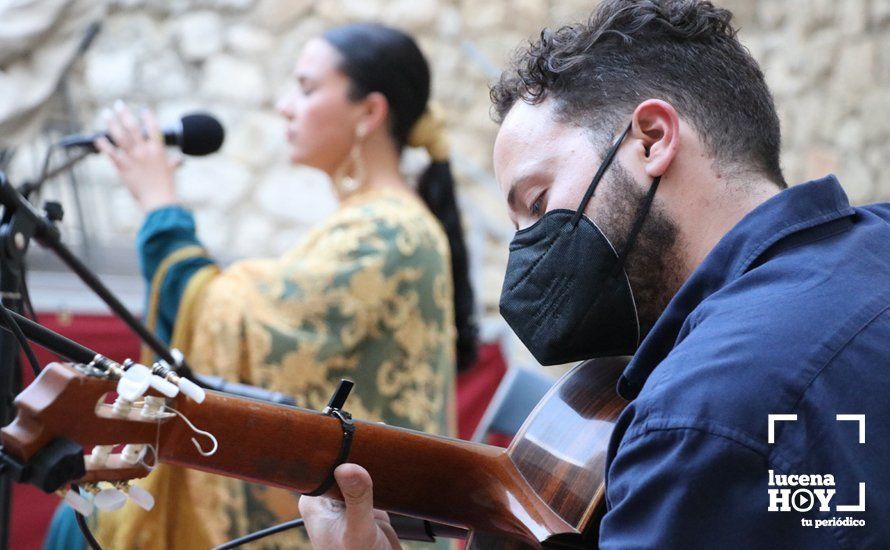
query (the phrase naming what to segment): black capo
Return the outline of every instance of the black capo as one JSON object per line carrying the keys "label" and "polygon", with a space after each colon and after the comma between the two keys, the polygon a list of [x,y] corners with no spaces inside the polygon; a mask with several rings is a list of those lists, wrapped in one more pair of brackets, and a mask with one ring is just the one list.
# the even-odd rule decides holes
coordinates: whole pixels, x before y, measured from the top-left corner
{"label": "black capo", "polygon": [[322,414],[334,417],[340,420],[343,436],[339,453],[325,480],[314,490],[302,495],[309,496],[319,496],[327,492],[335,481],[334,470],[340,465],[347,461],[355,429],[351,414],[341,409],[354,385],[352,381],[342,379],[327,405],[323,410]]}

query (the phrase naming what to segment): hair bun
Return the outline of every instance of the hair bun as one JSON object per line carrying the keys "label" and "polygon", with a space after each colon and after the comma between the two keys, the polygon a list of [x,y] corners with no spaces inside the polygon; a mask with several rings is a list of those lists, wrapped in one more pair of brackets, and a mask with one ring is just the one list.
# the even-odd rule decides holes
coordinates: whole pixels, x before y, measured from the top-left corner
{"label": "hair bun", "polygon": [[422,147],[427,150],[433,162],[443,162],[448,160],[450,152],[450,145],[447,133],[445,116],[443,107],[435,102],[429,102],[426,110],[414,124],[408,137],[408,145],[412,147]]}

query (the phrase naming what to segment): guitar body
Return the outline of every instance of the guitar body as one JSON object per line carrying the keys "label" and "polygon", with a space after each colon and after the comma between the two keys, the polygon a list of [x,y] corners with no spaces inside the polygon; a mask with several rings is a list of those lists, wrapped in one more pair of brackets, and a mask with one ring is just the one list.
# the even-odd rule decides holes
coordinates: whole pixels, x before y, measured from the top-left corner
{"label": "guitar body", "polygon": [[[468,530],[470,549],[595,548],[604,505],[604,467],[610,436],[625,402],[618,397],[614,386],[627,361],[624,357],[583,362],[559,380],[532,413],[508,449],[437,436],[357,419],[347,460],[367,468],[374,481],[375,508]],[[208,392],[201,404],[180,395],[167,401],[195,425],[214,435],[219,444],[211,454],[202,454],[193,441],[194,433],[184,421],[169,413],[162,418],[144,418],[137,409],[121,414],[105,403],[117,386],[115,377],[66,364],[50,364],[16,400],[17,418],[2,430],[3,452],[26,466],[59,439],[71,440],[88,452],[94,445],[154,445],[160,462],[307,493],[319,487],[336,464],[344,439],[341,421],[318,412]],[[149,473],[142,464],[127,464],[117,451],[101,463],[86,461],[77,482],[126,481]],[[335,484],[324,494],[330,498],[343,499]]]}
{"label": "guitar body", "polygon": [[[618,396],[615,390],[617,381],[629,358],[615,357],[594,360],[581,363],[560,379],[542,400],[520,430],[507,450],[507,454],[522,476],[551,509],[576,530],[577,534],[558,534],[543,542],[543,547],[557,549],[596,548],[599,523],[605,511],[604,484],[606,454],[614,424],[627,402]],[[474,550],[536,548],[530,544],[476,531],[468,539],[468,547]]]}

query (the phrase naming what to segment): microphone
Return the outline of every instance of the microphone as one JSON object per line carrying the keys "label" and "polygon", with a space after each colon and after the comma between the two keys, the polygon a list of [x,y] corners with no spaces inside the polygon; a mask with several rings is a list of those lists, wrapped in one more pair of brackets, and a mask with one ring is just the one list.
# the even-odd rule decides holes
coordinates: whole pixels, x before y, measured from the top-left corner
{"label": "microphone", "polygon": [[[210,114],[204,113],[192,113],[182,117],[179,124],[162,128],[164,141],[167,146],[179,146],[184,154],[194,156],[204,156],[215,152],[219,150],[224,140],[224,130],[220,122]],[[66,148],[79,147],[87,149],[94,153],[98,152],[93,143],[97,138],[106,137],[113,143],[112,138],[105,132],[89,134],[77,134],[64,137],[56,144]]]}

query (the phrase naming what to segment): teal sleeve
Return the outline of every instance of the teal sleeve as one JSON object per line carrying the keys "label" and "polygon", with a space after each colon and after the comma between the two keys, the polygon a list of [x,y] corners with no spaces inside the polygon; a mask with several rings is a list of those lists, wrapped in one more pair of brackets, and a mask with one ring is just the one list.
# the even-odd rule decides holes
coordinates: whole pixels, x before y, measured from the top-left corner
{"label": "teal sleeve", "polygon": [[85,550],[86,543],[77,525],[74,512],[69,506],[64,503],[60,503],[57,507],[46,535],[43,547],[44,550]]}
{"label": "teal sleeve", "polygon": [[[195,245],[202,246],[196,235],[196,227],[194,218],[188,210],[180,206],[169,206],[152,211],[147,216],[137,236],[136,242],[142,275],[150,292],[152,282],[157,271],[164,259],[183,247]],[[157,320],[155,328],[156,335],[169,345],[181,298],[192,276],[203,267],[215,263],[209,257],[191,257],[180,261],[170,267],[160,285]]]}

